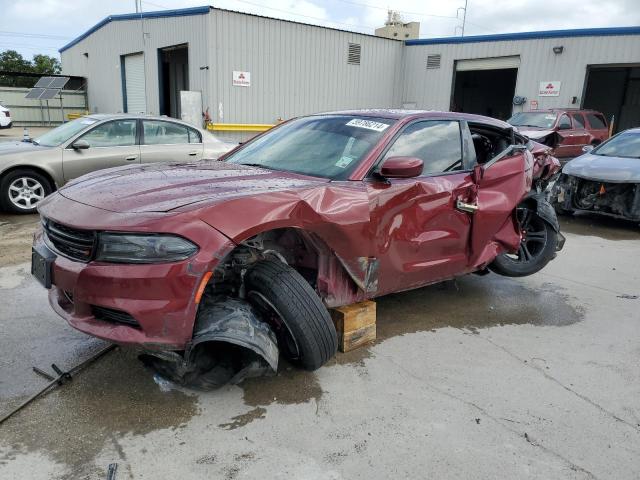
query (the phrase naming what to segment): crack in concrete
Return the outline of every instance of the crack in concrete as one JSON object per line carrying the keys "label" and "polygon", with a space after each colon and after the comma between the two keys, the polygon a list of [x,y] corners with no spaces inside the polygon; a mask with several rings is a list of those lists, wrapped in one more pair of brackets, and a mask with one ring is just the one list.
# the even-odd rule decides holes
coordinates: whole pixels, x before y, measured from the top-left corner
{"label": "crack in concrete", "polygon": [[380,356],[386,359],[406,374],[422,383],[430,389],[437,393],[460,402],[478,411],[494,422],[505,430],[513,434],[518,438],[525,441],[532,446],[538,448],[568,465],[571,470],[583,473],[591,480],[599,480],[599,478],[590,471],[573,462],[569,459],[556,451],[533,440],[531,436],[525,432],[519,431],[500,421],[501,419],[490,414],[486,409],[471,401],[435,386],[422,377],[409,370],[409,369],[395,361],[389,356],[376,352],[376,356]]}
{"label": "crack in concrete", "polygon": [[542,374],[546,378],[597,409],[601,412],[615,420],[631,428],[636,432],[640,432],[640,428],[610,411],[588,397],[580,393],[568,386],[564,384],[541,368],[532,363],[528,362],[505,347],[497,343],[486,337],[479,335],[478,337],[484,340],[490,344],[501,350],[524,365]]}

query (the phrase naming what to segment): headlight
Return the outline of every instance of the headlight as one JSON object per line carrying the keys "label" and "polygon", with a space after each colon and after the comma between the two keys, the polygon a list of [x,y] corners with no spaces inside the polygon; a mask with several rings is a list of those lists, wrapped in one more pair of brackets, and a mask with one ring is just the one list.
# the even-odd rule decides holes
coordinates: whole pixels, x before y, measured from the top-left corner
{"label": "headlight", "polygon": [[99,233],[98,246],[95,260],[116,263],[135,263],[140,264],[173,262],[186,259],[198,251],[198,247],[186,239],[177,236],[162,234],[137,234]]}

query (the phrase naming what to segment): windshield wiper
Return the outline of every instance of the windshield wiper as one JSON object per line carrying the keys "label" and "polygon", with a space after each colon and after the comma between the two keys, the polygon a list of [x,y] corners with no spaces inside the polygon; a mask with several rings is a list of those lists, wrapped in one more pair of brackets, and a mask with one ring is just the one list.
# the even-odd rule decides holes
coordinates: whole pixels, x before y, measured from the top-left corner
{"label": "windshield wiper", "polygon": [[263,168],[268,168],[262,164],[254,163],[240,163],[240,165],[250,166],[254,167]]}

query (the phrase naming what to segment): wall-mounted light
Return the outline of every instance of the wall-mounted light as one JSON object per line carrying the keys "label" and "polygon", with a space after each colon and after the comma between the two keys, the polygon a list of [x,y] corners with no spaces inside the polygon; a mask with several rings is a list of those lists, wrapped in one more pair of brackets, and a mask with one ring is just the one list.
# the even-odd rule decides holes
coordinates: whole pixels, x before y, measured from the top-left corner
{"label": "wall-mounted light", "polygon": [[556,46],[552,48],[554,49],[553,50],[554,54],[562,54],[564,49],[564,47],[562,46]]}

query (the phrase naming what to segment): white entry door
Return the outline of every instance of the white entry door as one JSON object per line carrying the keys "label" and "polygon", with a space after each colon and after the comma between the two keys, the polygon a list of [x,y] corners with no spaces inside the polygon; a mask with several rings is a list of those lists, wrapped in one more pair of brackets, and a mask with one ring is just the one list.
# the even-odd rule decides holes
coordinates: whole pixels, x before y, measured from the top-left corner
{"label": "white entry door", "polygon": [[132,113],[137,114],[146,112],[145,76],[144,69],[144,57],[143,53],[129,55],[125,56],[123,64],[124,70],[124,94],[126,98],[126,109],[127,113]]}

